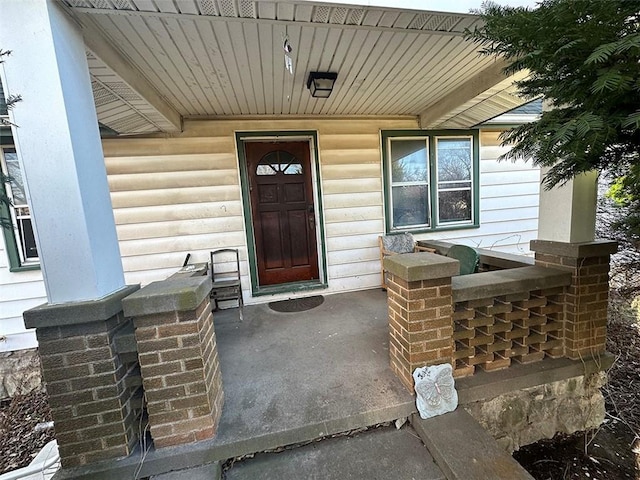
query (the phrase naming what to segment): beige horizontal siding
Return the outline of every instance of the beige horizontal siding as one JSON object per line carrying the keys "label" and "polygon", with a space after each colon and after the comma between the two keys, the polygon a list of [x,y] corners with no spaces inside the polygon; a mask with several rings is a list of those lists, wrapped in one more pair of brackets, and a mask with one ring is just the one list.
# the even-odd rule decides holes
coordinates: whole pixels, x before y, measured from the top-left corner
{"label": "beige horizontal siding", "polygon": [[[104,140],[104,148],[114,211],[127,279],[148,282],[180,266],[185,254],[190,252],[194,261],[207,261],[209,250],[229,246],[241,247],[245,288],[249,289],[247,257],[235,135],[239,131],[266,131],[265,136],[278,131],[317,131],[329,283],[330,291],[378,285],[376,273],[379,269],[377,238],[384,230],[380,129],[417,129],[415,120],[406,118],[380,119],[318,119],[304,118],[235,119],[220,121],[186,121],[184,133],[170,137]],[[495,162],[506,149],[501,147],[494,132],[481,132],[481,227],[476,229],[420,234],[419,238],[444,238],[470,244],[498,246],[513,250],[528,242],[537,227],[537,201],[539,172],[523,162]]]}
{"label": "beige horizontal siding", "polygon": [[[328,268],[329,290],[361,289],[361,284],[353,279],[367,278],[365,286],[374,286],[375,271],[379,268],[377,238],[383,228],[382,183],[379,129],[399,129],[416,128],[415,120],[404,119],[338,119],[324,120],[303,118],[282,120],[187,121],[184,133],[171,138],[108,139],[103,142],[117,228],[127,281],[146,283],[161,278],[181,265],[186,253],[192,253],[192,261],[206,261],[210,249],[238,246],[242,251],[242,273],[246,289],[249,284],[243,216],[235,138],[235,131],[257,131],[306,130],[317,131]],[[333,279],[352,278],[350,282],[340,281],[334,285]]]}

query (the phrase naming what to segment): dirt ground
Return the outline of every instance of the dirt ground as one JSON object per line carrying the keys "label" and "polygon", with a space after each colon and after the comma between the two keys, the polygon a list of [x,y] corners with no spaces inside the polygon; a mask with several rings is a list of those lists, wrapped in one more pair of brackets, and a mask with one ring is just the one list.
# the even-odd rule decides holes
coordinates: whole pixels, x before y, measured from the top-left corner
{"label": "dirt ground", "polygon": [[24,395],[15,396],[11,400],[0,403],[0,474],[20,468],[29,464],[33,458],[50,440],[54,439],[54,431],[50,428],[46,429],[36,428],[38,425],[52,420],[46,394],[41,391],[33,391]]}
{"label": "dirt ground", "polygon": [[553,439],[526,446],[514,453],[514,457],[538,480],[575,480],[579,479],[600,480],[640,480],[640,312],[614,300],[609,317],[607,349],[616,359],[608,374],[608,384],[602,389],[606,402],[607,415],[601,427],[597,431],[579,433],[569,436],[558,436]]}
{"label": "dirt ground", "polygon": [[[640,452],[640,342],[640,312],[615,303],[610,315],[607,350],[617,358],[608,375],[610,380],[603,391],[607,404],[607,417],[601,428],[594,432],[581,433],[570,436],[561,436],[524,447],[513,455],[537,480],[627,480],[640,480],[639,466]],[[0,403],[0,474],[27,465],[42,447],[55,436],[53,429],[35,430],[36,425],[52,420],[45,392],[32,392]]]}

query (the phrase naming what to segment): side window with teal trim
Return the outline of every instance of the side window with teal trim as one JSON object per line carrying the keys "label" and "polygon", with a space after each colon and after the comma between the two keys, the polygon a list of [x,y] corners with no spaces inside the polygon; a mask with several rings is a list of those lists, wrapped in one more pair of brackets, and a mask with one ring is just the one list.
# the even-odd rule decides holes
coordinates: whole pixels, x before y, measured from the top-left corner
{"label": "side window with teal trim", "polygon": [[382,131],[384,188],[387,232],[406,231],[417,232],[448,229],[477,227],[479,223],[479,135],[477,130],[459,131],[418,131]]}
{"label": "side window with teal trim", "polygon": [[11,203],[8,207],[4,202],[0,205],[0,215],[3,220],[3,231],[11,270],[16,270],[32,268],[39,266],[39,260],[32,223],[30,211],[24,186],[23,176],[15,147],[3,144],[0,148],[0,168],[9,181],[1,187]]}

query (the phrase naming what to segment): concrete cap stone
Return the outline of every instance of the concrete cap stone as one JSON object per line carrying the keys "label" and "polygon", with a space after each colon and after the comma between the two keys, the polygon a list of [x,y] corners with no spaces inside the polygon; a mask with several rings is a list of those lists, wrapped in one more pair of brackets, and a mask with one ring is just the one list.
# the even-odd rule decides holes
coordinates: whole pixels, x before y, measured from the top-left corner
{"label": "concrete cap stone", "polygon": [[576,243],[571,243],[543,240],[532,240],[530,243],[530,249],[537,253],[555,255],[572,258],[580,258],[601,257],[610,255],[616,253],[618,249],[618,242],[607,240],[597,240],[592,242]]}
{"label": "concrete cap stone", "polygon": [[444,256],[426,252],[401,254],[385,257],[383,264],[385,270],[409,282],[433,279],[445,278],[459,275],[460,268],[459,261]]}
{"label": "concrete cap stone", "polygon": [[510,269],[485,272],[456,277],[452,279],[453,298],[454,302],[468,301],[484,298],[492,298],[498,296],[569,285],[571,281],[571,273],[567,271],[537,266],[529,266]]}
{"label": "concrete cap stone", "polygon": [[154,282],[144,287],[134,294],[123,300],[124,314],[129,317],[134,317],[176,311],[186,311],[195,310],[209,294],[212,287],[210,276],[194,276],[192,277],[174,277],[161,281]]}
{"label": "concrete cap stone", "polygon": [[109,319],[122,310],[123,299],[139,289],[140,285],[130,285],[102,298],[94,300],[59,304],[46,304],[27,310],[23,314],[24,321],[27,328],[40,328],[75,325],[93,322],[100,322]]}

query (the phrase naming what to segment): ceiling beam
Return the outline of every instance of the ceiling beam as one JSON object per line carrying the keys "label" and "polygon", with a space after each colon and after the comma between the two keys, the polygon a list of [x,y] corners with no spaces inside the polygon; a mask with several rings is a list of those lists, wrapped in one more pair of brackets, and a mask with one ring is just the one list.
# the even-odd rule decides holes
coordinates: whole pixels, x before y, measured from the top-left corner
{"label": "ceiling beam", "polygon": [[489,66],[465,82],[454,90],[420,113],[419,118],[420,128],[428,128],[438,123],[439,120],[448,113],[464,104],[508,78],[510,77],[504,73],[504,68],[508,66],[509,62],[503,59],[498,59],[490,64]]}
{"label": "ceiling beam", "polygon": [[182,119],[180,114],[160,95],[146,78],[136,69],[131,66],[98,29],[90,26],[83,21],[81,25],[86,48],[103,62],[128,86],[158,112],[173,128],[168,131],[177,132],[182,131]]}

